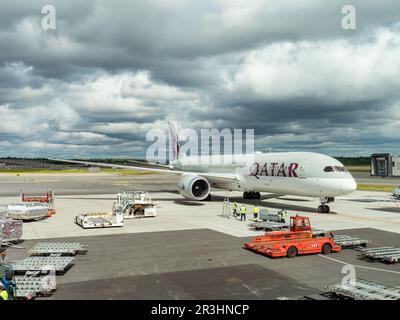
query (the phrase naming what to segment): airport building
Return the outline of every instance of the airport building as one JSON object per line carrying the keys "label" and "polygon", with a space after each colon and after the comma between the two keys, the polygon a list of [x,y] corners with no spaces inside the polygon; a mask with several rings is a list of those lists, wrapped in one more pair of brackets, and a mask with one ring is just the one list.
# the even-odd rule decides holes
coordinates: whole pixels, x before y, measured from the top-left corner
{"label": "airport building", "polygon": [[388,153],[382,153],[378,154],[371,154],[371,176],[379,176],[383,177],[392,176],[400,176],[400,156],[396,156]]}

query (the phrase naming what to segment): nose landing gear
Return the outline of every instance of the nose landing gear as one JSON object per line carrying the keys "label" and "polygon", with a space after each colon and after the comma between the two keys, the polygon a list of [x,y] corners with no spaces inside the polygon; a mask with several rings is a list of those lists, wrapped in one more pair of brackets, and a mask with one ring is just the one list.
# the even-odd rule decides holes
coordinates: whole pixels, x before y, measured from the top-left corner
{"label": "nose landing gear", "polygon": [[324,198],[320,198],[321,205],[318,206],[318,212],[321,213],[329,213],[330,211],[330,207],[326,204],[334,201],[334,198],[330,197],[326,197]]}

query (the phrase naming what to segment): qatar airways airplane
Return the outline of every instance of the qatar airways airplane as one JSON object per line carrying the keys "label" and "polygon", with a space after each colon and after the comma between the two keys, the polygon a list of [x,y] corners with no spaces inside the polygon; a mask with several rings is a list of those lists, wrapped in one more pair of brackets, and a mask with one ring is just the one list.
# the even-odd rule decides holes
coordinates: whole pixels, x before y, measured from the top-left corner
{"label": "qatar airways airplane", "polygon": [[195,201],[211,200],[211,188],[215,188],[233,191],[243,191],[243,199],[261,199],[261,192],[312,197],[319,198],[321,203],[318,207],[318,213],[329,213],[330,209],[327,203],[332,202],[336,196],[346,195],[356,190],[357,185],[353,177],[338,160],[322,154],[307,152],[288,152],[266,153],[256,152],[252,154],[242,155],[239,159],[236,154],[232,163],[215,164],[213,156],[207,157],[207,162],[197,157],[195,161],[181,152],[181,148],[175,128],[170,124],[174,143],[174,151],[175,159],[166,168],[152,167],[130,166],[83,161],[52,159],[57,161],[105,167],[142,170],[182,175],[178,185],[178,192],[187,199]]}

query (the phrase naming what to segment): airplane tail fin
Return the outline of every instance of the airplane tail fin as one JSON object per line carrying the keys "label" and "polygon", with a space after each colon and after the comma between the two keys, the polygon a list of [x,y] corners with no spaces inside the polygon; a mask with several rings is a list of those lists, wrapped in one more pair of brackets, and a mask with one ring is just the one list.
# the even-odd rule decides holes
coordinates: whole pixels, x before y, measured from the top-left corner
{"label": "airplane tail fin", "polygon": [[175,126],[173,122],[170,121],[168,122],[169,126],[171,140],[172,154],[173,157],[172,160],[178,160],[181,158],[185,157],[181,149],[181,145],[179,141],[178,134],[176,130]]}

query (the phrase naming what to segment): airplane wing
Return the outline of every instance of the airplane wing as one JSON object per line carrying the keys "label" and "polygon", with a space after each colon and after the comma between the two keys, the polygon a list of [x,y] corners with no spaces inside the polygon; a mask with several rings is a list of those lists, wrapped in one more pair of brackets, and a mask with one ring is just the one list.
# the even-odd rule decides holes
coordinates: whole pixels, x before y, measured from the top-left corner
{"label": "airplane wing", "polygon": [[170,166],[156,163],[146,162],[135,160],[129,160],[130,163],[136,163],[140,165],[143,165],[144,164],[148,166],[153,166],[161,168],[168,168],[169,170]]}
{"label": "airplane wing", "polygon": [[[160,165],[149,165],[154,167],[133,166],[129,165],[122,165],[105,163],[101,163],[85,161],[75,160],[53,159],[48,160],[54,161],[79,164],[111,168],[129,169],[134,170],[155,172],[173,174],[178,175],[191,174],[201,176],[205,178],[210,182],[223,183],[229,183],[234,181],[240,178],[235,174],[231,174],[209,173],[196,172],[184,171],[180,171],[169,169],[163,169],[156,166]],[[167,168],[167,166],[161,166]]]}

